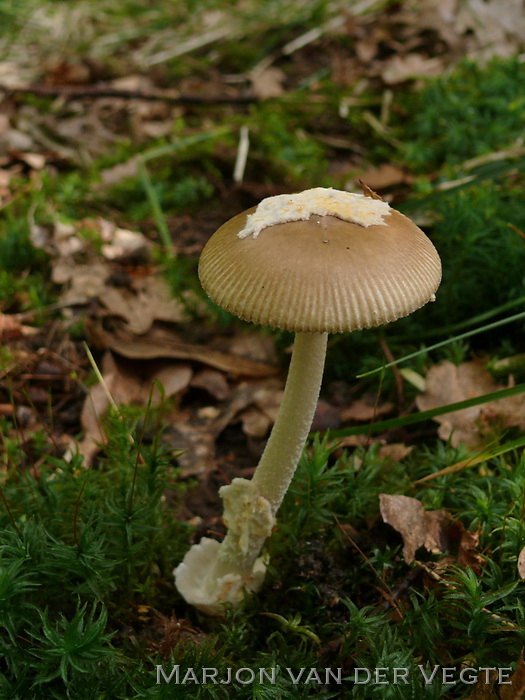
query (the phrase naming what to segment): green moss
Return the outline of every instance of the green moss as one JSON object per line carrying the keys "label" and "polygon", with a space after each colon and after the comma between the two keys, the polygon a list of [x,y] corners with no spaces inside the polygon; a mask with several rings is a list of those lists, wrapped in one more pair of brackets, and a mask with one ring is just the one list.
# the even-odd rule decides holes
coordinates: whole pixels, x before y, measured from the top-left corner
{"label": "green moss", "polygon": [[400,99],[401,106],[408,116],[399,132],[405,143],[403,150],[403,159],[414,171],[425,172],[448,165],[457,165],[471,158],[510,147],[523,134],[523,112],[525,108],[525,96],[522,89],[525,78],[525,65],[516,58],[507,59],[492,59],[487,66],[482,67],[470,61],[460,64],[455,70],[436,80],[430,82],[423,90]]}

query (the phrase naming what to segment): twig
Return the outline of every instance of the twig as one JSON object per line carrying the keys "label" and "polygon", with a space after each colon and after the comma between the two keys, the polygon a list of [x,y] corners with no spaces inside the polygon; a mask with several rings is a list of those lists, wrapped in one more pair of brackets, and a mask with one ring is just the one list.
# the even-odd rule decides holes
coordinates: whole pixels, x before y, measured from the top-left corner
{"label": "twig", "polygon": [[242,182],[244,175],[249,149],[249,132],[248,127],[244,125],[241,128],[236,160],[234,168],[233,179],[236,183]]}
{"label": "twig", "polygon": [[134,90],[123,90],[104,85],[84,86],[72,86],[74,85],[56,87],[44,86],[19,86],[13,87],[0,84],[0,92],[13,95],[22,94],[27,94],[46,97],[61,97],[65,99],[89,99],[116,98],[129,100],[136,99],[148,101],[162,101],[173,104],[248,104],[260,101],[260,98],[253,94],[235,95],[179,94],[172,91],[158,91],[146,92]]}

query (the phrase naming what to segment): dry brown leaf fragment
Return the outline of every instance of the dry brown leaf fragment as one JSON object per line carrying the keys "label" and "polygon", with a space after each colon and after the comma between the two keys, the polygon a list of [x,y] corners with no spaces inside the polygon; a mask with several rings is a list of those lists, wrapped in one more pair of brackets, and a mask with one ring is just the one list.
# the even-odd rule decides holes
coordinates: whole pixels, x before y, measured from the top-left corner
{"label": "dry brown leaf fragment", "polygon": [[154,245],[141,233],[118,227],[115,223],[100,217],[98,224],[103,244],[101,248],[102,255],[109,260],[114,260],[125,257],[141,255]]}
{"label": "dry brown leaf fragment", "polygon": [[264,70],[256,73],[251,76],[251,81],[253,93],[260,99],[266,99],[283,96],[284,92],[283,83],[285,79],[285,74],[281,69],[274,67],[269,67]]}
{"label": "dry brown leaf fragment", "polygon": [[277,368],[262,362],[255,361],[212,349],[205,346],[187,344],[179,341],[179,336],[166,331],[158,332],[153,328],[149,333],[139,338],[123,333],[117,335],[105,334],[105,341],[108,347],[124,357],[139,359],[168,358],[181,359],[201,363],[220,370],[227,372],[233,376],[242,376],[263,377],[272,375],[277,372]]}
{"label": "dry brown leaf fragment", "polygon": [[404,183],[410,182],[414,179],[399,167],[384,163],[379,166],[371,168],[360,175],[360,179],[368,185],[373,190],[379,190],[383,189]]}
{"label": "dry brown leaf fragment", "polygon": [[[457,402],[492,392],[499,388],[491,376],[479,362],[467,362],[457,366],[446,360],[442,364],[431,367],[426,376],[426,391],[416,398],[417,407],[421,411],[427,410],[451,403]],[[456,447],[461,443],[472,446],[478,445],[483,439],[478,421],[481,411],[481,406],[475,406],[440,416],[435,419],[441,425],[437,433],[444,441],[450,438],[452,446]]]}
{"label": "dry brown leaf fragment", "polygon": [[516,669],[512,675],[500,689],[500,700],[522,700],[525,695],[525,665],[522,651],[519,658]]}
{"label": "dry brown leaf fragment", "polygon": [[13,316],[4,314],[0,312],[0,342],[7,342],[15,340],[23,336],[22,326],[18,320]]}
{"label": "dry brown leaf fragment", "polygon": [[101,182],[100,184],[95,186],[95,189],[99,190],[104,187],[116,185],[128,178],[137,177],[139,173],[139,168],[140,160],[139,156],[134,156],[123,163],[119,163],[100,172]]}
{"label": "dry brown leaf fragment", "polygon": [[407,446],[403,443],[391,443],[380,446],[378,454],[382,458],[388,458],[396,462],[400,462],[407,456],[411,453],[414,448],[414,445]]}
{"label": "dry brown leaf fragment", "polygon": [[221,401],[226,399],[231,393],[230,387],[224,375],[224,373],[217,370],[207,368],[195,373],[191,381],[191,386],[196,388],[203,389],[217,400]]}
{"label": "dry brown leaf fragment", "polygon": [[69,261],[64,259],[60,259],[53,264],[52,275],[52,281],[56,284],[64,284],[70,281],[71,285],[60,294],[60,302],[69,302],[78,300],[78,303],[85,303],[90,300],[97,298],[103,294],[107,287],[106,282],[110,273],[109,267],[103,263],[95,263],[87,265],[74,265]]}
{"label": "dry brown leaf fragment", "polygon": [[458,549],[455,562],[461,566],[471,568],[474,572],[479,573],[482,567],[485,563],[485,560],[479,552],[479,532],[473,532],[466,529],[461,521],[454,521],[449,527],[448,532],[449,538],[457,542]]}
{"label": "dry brown leaf fragment", "polygon": [[258,438],[264,438],[267,434],[272,422],[261,410],[254,406],[252,406],[243,411],[239,416],[241,420],[243,432],[251,437]]}
{"label": "dry brown leaf fragment", "polygon": [[425,511],[422,503],[416,499],[402,495],[380,494],[380,510],[384,521],[390,525],[401,534],[404,543],[403,552],[404,559],[408,565],[413,562],[417,551],[421,546],[433,553],[444,552],[447,548],[448,540],[446,529],[451,517],[445,510]]}
{"label": "dry brown leaf fragment", "polygon": [[232,354],[267,363],[275,364],[277,360],[274,337],[268,335],[264,335],[259,332],[247,331],[241,331],[228,341],[227,346],[227,350]]}
{"label": "dry brown leaf fragment", "polygon": [[319,399],[315,411],[310,431],[313,432],[331,430],[335,430],[339,428],[341,424],[339,409],[323,399]]}
{"label": "dry brown leaf fragment", "polygon": [[[93,386],[85,400],[81,414],[81,422],[84,432],[84,437],[78,445],[79,452],[84,456],[88,465],[98,451],[99,445],[107,442],[102,427],[102,419],[112,400],[117,404],[127,405],[133,403],[146,406],[151,396],[153,406],[158,405],[163,396],[172,396],[182,391],[188,386],[192,376],[192,369],[188,363],[165,363],[142,368],[127,361],[118,360],[111,352],[106,352],[101,363],[103,382]],[[157,381],[162,387],[162,391],[157,385]]]}
{"label": "dry brown leaf fragment", "polygon": [[[434,418],[440,424],[438,435],[444,440],[450,439],[452,446],[456,447],[461,443],[475,447],[484,442],[484,437],[488,430],[488,424],[498,422],[504,427],[516,426],[525,429],[525,395],[521,394],[496,401],[483,404],[440,416]],[[464,363],[458,366],[446,361],[441,364],[431,367],[426,376],[426,390],[416,398],[417,408],[422,411],[494,392],[503,387],[496,382],[480,362],[473,361]]]}
{"label": "dry brown leaf fragment", "polygon": [[100,300],[111,313],[124,319],[127,323],[130,331],[137,335],[143,335],[149,330],[155,320],[176,323],[185,319],[185,315],[183,305],[172,297],[168,285],[163,279],[150,275],[134,282],[133,290],[120,287],[107,286],[100,298]]}
{"label": "dry brown leaf fragment", "polygon": [[387,85],[392,85],[416,78],[424,78],[437,77],[442,75],[445,65],[444,60],[440,57],[436,57],[428,58],[416,53],[410,53],[404,56],[397,54],[393,56],[390,60],[386,61],[381,73],[383,80]]}
{"label": "dry brown leaf fragment", "polygon": [[394,408],[394,404],[390,402],[377,403],[375,395],[371,395],[358,399],[352,402],[350,406],[340,412],[341,421],[368,421],[372,420],[376,417],[390,413]]}
{"label": "dry brown leaf fragment", "polygon": [[214,419],[193,417],[186,413],[182,413],[175,417],[174,421],[163,437],[173,450],[180,452],[177,459],[181,477],[196,476],[203,479],[216,468],[215,452],[217,448],[215,444],[217,435]]}

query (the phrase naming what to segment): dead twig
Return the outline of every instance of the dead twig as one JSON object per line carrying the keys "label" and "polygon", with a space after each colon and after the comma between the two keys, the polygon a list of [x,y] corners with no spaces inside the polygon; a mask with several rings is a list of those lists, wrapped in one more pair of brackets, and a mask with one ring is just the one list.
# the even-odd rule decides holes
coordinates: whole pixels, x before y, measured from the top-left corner
{"label": "dead twig", "polygon": [[35,95],[45,97],[60,97],[66,99],[91,99],[114,98],[127,100],[162,101],[172,104],[249,104],[261,100],[254,94],[228,95],[192,94],[181,94],[170,91],[155,91],[147,92],[132,90],[123,90],[102,85],[86,86],[61,86],[57,87],[45,86],[21,86],[13,87],[0,84],[0,92],[13,95]]}

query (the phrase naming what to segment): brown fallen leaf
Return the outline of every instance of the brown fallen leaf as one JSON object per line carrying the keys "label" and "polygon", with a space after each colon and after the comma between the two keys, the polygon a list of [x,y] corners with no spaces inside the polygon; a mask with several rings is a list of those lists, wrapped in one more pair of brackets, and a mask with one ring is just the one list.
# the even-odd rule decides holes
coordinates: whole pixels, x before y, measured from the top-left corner
{"label": "brown fallen leaf", "polygon": [[428,58],[416,53],[410,53],[404,56],[396,54],[390,59],[386,61],[382,70],[381,74],[384,81],[387,85],[393,85],[410,79],[419,78],[427,78],[440,76],[443,72],[445,64],[441,57],[436,57]]}
{"label": "brown fallen leaf", "polygon": [[180,474],[182,478],[193,476],[203,479],[217,467],[215,457],[217,432],[215,428],[215,418],[202,416],[192,416],[189,411],[183,411],[172,417],[167,416],[171,425],[163,434],[162,439],[169,444],[170,448],[179,453],[177,458]]}
{"label": "brown fallen leaf", "polygon": [[243,330],[237,332],[233,337],[228,339],[225,347],[217,347],[222,350],[225,349],[231,354],[271,364],[277,363],[277,356],[274,337],[257,332]]}
{"label": "brown fallen leaf", "polygon": [[525,665],[522,651],[519,658],[515,672],[512,675],[504,685],[502,684],[500,688],[500,700],[522,700],[525,695]]}
{"label": "brown fallen leaf", "polygon": [[[489,423],[499,422],[502,427],[515,426],[525,428],[525,395],[518,395],[439,416],[434,419],[440,424],[438,435],[444,440],[450,439],[452,446],[456,447],[461,443],[474,447],[483,443],[490,428]],[[503,387],[496,382],[481,363],[474,361],[466,362],[458,366],[446,361],[441,364],[431,367],[426,376],[426,390],[415,399],[419,410],[423,411],[449,403],[461,401],[495,391]]]}
{"label": "brown fallen leaf", "polygon": [[[163,395],[172,396],[182,391],[188,386],[192,376],[192,369],[188,363],[166,363],[152,367],[140,369],[115,358],[111,352],[106,352],[101,363],[101,368],[104,384],[100,383],[93,386],[85,400],[81,414],[81,422],[84,432],[84,437],[78,445],[78,450],[85,458],[87,465],[98,452],[100,444],[107,442],[102,427],[102,418],[110,404],[110,396],[116,404],[131,404],[146,405],[151,394],[153,406],[158,405]],[[154,382],[159,382],[163,388],[161,392]]]}
{"label": "brown fallen leaf", "polygon": [[264,100],[270,98],[279,97],[284,94],[283,83],[285,79],[285,74],[280,68],[272,67],[265,68],[265,70],[258,72],[251,76],[252,89],[254,94],[259,98]]}
{"label": "brown fallen leaf", "polygon": [[231,391],[223,372],[213,369],[206,368],[194,374],[190,384],[193,387],[203,389],[216,399],[220,401],[226,399],[230,395]]}
{"label": "brown fallen leaf", "polygon": [[233,376],[242,376],[263,377],[273,375],[279,370],[275,366],[226,353],[203,346],[186,344],[172,339],[179,337],[166,330],[153,328],[149,333],[138,338],[122,332],[118,334],[104,334],[106,346],[124,357],[137,359],[170,358],[198,362],[229,373]]}
{"label": "brown fallen leaf", "polygon": [[100,172],[101,183],[94,186],[94,190],[101,190],[106,187],[118,184],[127,178],[136,177],[139,173],[139,168],[140,160],[139,156],[134,156],[123,163],[119,163]]}
{"label": "brown fallen leaf", "polygon": [[272,423],[269,417],[262,412],[259,408],[253,406],[241,412],[240,416],[243,432],[248,436],[261,439],[266,436]]}
{"label": "brown fallen leaf", "polygon": [[367,422],[377,417],[390,413],[394,408],[394,404],[390,402],[376,403],[376,395],[370,395],[356,400],[347,408],[341,411],[340,415],[341,421],[360,421]]}
{"label": "brown fallen leaf", "polygon": [[311,432],[323,432],[327,430],[335,430],[339,428],[341,424],[339,409],[323,399],[319,399],[315,411],[311,427]]}
{"label": "brown fallen leaf", "polygon": [[15,316],[4,314],[0,312],[0,341],[5,343],[16,340],[23,337],[37,333],[38,329],[21,324],[19,320]]}
{"label": "brown fallen leaf", "polygon": [[457,541],[458,550],[456,557],[456,563],[462,566],[470,568],[476,573],[480,572],[486,561],[479,552],[479,532],[473,532],[466,529],[461,521],[453,521],[448,529],[448,534],[451,540]]}
{"label": "brown fallen leaf", "polygon": [[368,185],[373,190],[380,190],[397,185],[414,181],[411,176],[400,168],[390,164],[384,163],[377,167],[371,168],[360,175],[360,179]]}
{"label": "brown fallen leaf", "polygon": [[137,335],[142,335],[148,331],[155,320],[174,323],[180,322],[185,319],[185,313],[182,304],[173,297],[166,282],[155,274],[133,281],[133,288],[129,289],[121,287],[107,286],[98,298],[111,314],[121,317],[125,320],[131,332]]}
{"label": "brown fallen leaf", "polygon": [[115,260],[126,257],[142,255],[152,247],[153,245],[142,233],[121,228],[111,221],[99,217],[98,224],[103,244],[101,248],[101,252],[104,257],[109,260]]}
{"label": "brown fallen leaf", "polygon": [[447,548],[448,539],[446,531],[446,527],[450,520],[450,516],[445,510],[425,511],[422,503],[416,499],[401,495],[380,494],[380,510],[384,521],[390,525],[401,534],[404,544],[403,555],[407,565],[413,562],[417,550],[422,547],[433,553],[444,552]]}
{"label": "brown fallen leaf", "polygon": [[64,284],[71,281],[70,286],[61,293],[60,298],[61,302],[67,303],[77,299],[79,303],[85,303],[104,294],[106,287],[106,282],[110,275],[110,268],[104,263],[95,263],[83,265],[72,265],[71,262],[65,259],[60,259],[53,264],[52,275],[52,281],[56,284]]}
{"label": "brown fallen leaf", "polygon": [[[456,402],[494,391],[499,387],[481,364],[477,362],[467,362],[457,366],[446,360],[442,364],[431,367],[426,376],[426,391],[416,397],[416,403],[419,410],[423,411],[446,404]],[[481,406],[476,406],[440,416],[435,419],[440,425],[438,432],[440,438],[444,440],[451,439],[451,444],[455,447],[462,443],[472,446],[479,445],[483,438],[477,421],[481,412]]]}
{"label": "brown fallen leaf", "polygon": [[258,393],[262,390],[275,383],[275,378],[267,378],[249,382],[241,382],[235,389],[226,404],[219,409],[210,406],[213,410],[200,410],[196,416],[186,409],[167,417],[170,427],[164,434],[164,438],[169,444],[172,449],[181,451],[178,461],[182,477],[196,476],[201,480],[216,468],[216,439],[229,424],[241,417],[243,411],[254,404]]}
{"label": "brown fallen leaf", "polygon": [[407,456],[411,453],[414,448],[414,445],[408,446],[402,443],[391,443],[380,446],[378,454],[382,458],[388,458],[396,462],[400,462]]}
{"label": "brown fallen leaf", "polygon": [[19,321],[14,317],[0,312],[0,340],[4,343],[22,337],[22,327]]}

